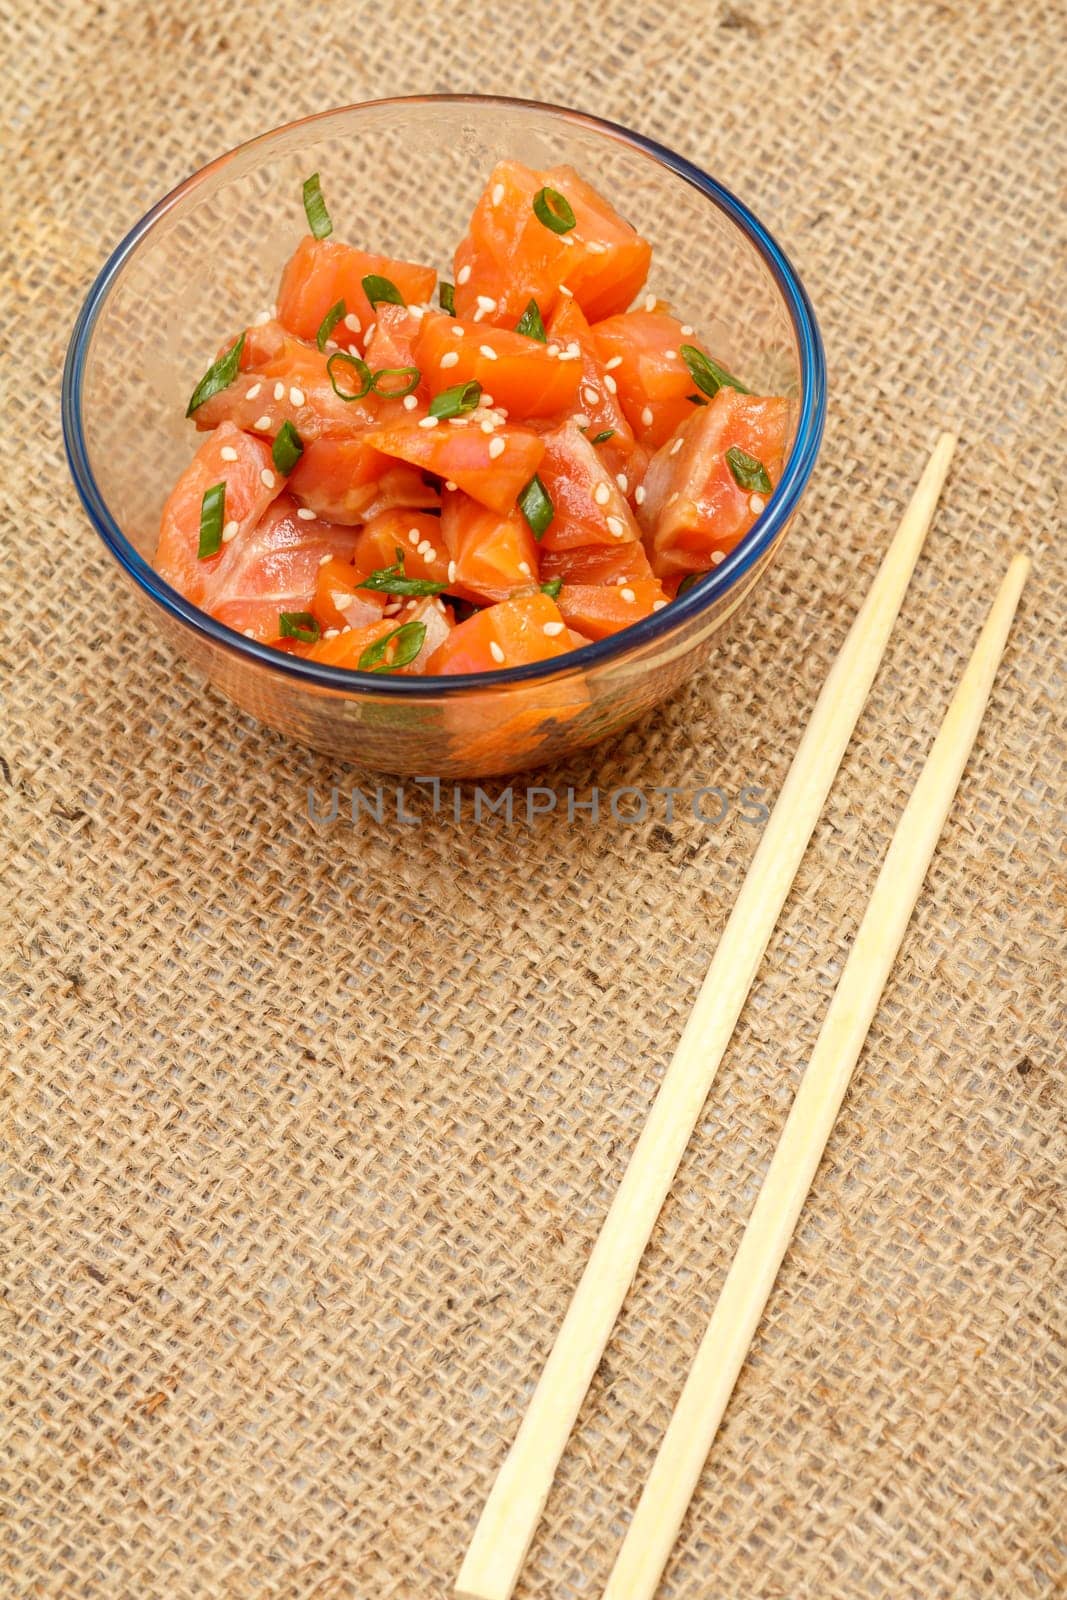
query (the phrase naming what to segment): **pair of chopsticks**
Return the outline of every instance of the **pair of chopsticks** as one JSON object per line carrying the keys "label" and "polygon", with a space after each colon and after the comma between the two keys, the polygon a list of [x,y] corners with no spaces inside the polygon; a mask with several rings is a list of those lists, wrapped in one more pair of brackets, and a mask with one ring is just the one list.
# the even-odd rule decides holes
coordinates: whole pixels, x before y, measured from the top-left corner
{"label": "pair of chopsticks", "polygon": [[[455,1586],[459,1600],[509,1600],[536,1528],[563,1450],[717,1071],[873,681],[937,505],[957,441],[946,432],[940,437],[876,577],[825,682],[664,1080],[519,1429],[483,1510]],[[751,1217],[604,1592],[603,1600],[652,1600],[812,1182],[976,737],[1030,563],[1014,557],[895,833]]]}

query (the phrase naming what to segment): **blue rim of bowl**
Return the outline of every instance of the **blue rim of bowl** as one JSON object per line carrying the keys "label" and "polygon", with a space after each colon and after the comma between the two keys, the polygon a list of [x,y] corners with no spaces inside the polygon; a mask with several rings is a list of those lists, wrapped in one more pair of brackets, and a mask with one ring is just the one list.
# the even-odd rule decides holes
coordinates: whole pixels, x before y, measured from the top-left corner
{"label": "blue rim of bowl", "polygon": [[[551,103],[501,96],[437,94],[388,98],[332,108],[278,127],[241,144],[197,171],[154,205],[116,247],[95,280],[76,320],[66,357],[62,385],[62,426],[69,469],[83,506],[108,549],[135,584],[171,615],[213,644],[305,684],[351,695],[360,692],[407,699],[441,698],[551,680],[608,663],[658,639],[666,639],[731,589],[765,552],[794,511],[813,468],[823,432],[826,407],[826,370],[822,339],[810,300],[788,257],[757,217],[727,188],[666,146],[613,122]],[[666,608],[605,639],[545,662],[481,673],[430,677],[375,674],[308,661],[244,637],[191,604],[161,578],[126,538],[111,514],[90,466],[81,413],[86,356],[94,328],[115,277],[151,228],[213,168],[284,133],[362,109],[426,104],[514,107],[548,114],[593,130],[643,152],[698,190],[732,221],[755,248],[771,274],[788,309],[800,356],[800,412],[794,441],[781,478],[766,507],[743,540],[725,560]]]}

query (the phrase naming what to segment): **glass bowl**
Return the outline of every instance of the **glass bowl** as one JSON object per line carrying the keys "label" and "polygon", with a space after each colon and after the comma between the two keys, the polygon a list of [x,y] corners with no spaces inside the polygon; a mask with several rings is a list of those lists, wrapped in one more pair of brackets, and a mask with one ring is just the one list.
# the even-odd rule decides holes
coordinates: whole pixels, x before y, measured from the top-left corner
{"label": "glass bowl", "polygon": [[[825,417],[825,368],[818,326],[802,283],[769,232],[731,193],[686,160],[647,138],[589,115],[532,102],[482,96],[431,96],[377,101],[321,113],[260,136],[208,165],[154,206],[119,245],[92,286],[72,334],[63,379],[63,432],[74,482],[92,522],[157,626],[177,651],[238,707],[297,740],[372,770],[465,777],[511,772],[559,758],[622,729],[670,695],[707,659],[716,635],[748,599],[776,553],[814,465]],[[194,450],[195,436],[184,415],[187,398],[211,354],[274,298],[281,267],[305,230],[300,184],[318,169],[338,237],[383,254],[427,261],[449,278],[451,255],[491,166],[506,156],[538,168],[570,162],[654,243],[650,288],[697,328],[717,357],[752,389],[792,398],[791,441],[780,482],[752,529],[723,562],[669,606],[626,630],[550,663],[447,678],[375,675],[304,661],[247,639],[197,609],[159,577],[151,565],[163,502]]]}

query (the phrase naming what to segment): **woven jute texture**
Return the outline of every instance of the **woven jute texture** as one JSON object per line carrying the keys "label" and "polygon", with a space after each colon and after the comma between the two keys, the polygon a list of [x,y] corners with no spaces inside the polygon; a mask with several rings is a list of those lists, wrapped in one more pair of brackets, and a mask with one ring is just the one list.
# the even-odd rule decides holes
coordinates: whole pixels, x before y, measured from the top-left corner
{"label": "woven jute texture", "polygon": [[[274,6],[3,0],[2,365],[4,951],[2,1595],[80,1600],[410,1600],[445,1597],[759,836],[746,784],[776,794],[806,715],[940,425],[958,420],[963,442],[883,669],[563,1464],[520,1585],[522,1600],[585,1600],[599,1592],[743,1225],[892,829],[1011,548],[1029,547],[1036,564],[977,747],[797,1234],[661,1591],[675,1600],[1050,1597],[1064,1580],[1062,1257],[1064,966],[1064,562],[1056,501],[1064,454],[1063,9],[1054,3],[908,4],[691,0],[478,6],[455,0]],[[353,774],[264,730],[203,689],[154,637],[72,497],[58,428],[59,369],[74,313],[107,252],[150,202],[194,168],[254,132],[326,105],[386,94],[453,90],[512,93],[574,104],[634,126],[685,152],[749,200],[788,247],[809,286],[827,338],[832,398],[823,457],[786,550],[721,654],[667,710],[573,765],[529,779],[561,794],[557,809],[526,822],[524,779],[512,822],[408,793],[418,825],[349,815]],[[644,790],[643,821],[565,809],[595,786]],[[727,798],[720,824],[695,818],[690,797],[713,785]],[[338,820],[308,820],[308,788],[323,811],[339,786]]]}

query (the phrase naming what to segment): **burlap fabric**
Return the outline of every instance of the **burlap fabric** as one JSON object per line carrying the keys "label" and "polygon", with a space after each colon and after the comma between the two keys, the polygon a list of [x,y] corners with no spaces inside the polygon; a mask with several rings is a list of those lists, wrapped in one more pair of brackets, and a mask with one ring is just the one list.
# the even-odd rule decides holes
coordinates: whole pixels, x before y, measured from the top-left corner
{"label": "burlap fabric", "polygon": [[[958,418],[964,441],[889,655],[564,1464],[520,1587],[522,1600],[596,1597],[721,1281],[892,828],[1011,547],[1030,547],[1037,563],[978,746],[791,1252],[663,1586],[675,1600],[1050,1596],[1063,1579],[1063,1368],[1058,1346],[1063,1038],[1064,565],[1054,503],[1063,461],[1062,9],[1054,4],[625,3],[475,7],[457,0],[299,8],[8,0],[0,6],[7,155],[3,200],[3,800],[6,820],[2,1595],[98,1600],[359,1600],[445,1596],[758,837],[738,802],[746,783],[776,793],[806,713],[940,424]],[[808,282],[827,338],[833,396],[824,452],[794,536],[727,648],[672,706],[619,741],[533,783],[682,788],[673,822],[656,795],[637,826],[565,813],[473,822],[469,803],[413,826],[343,819],[354,775],[265,731],[210,695],[155,641],[72,498],[58,434],[58,372],[73,315],[106,251],[158,193],[239,138],[320,106],[393,92],[489,89],[569,102],[629,123],[685,151],[747,197],[785,242]],[[714,783],[730,804],[718,827],[694,818],[688,796]],[[343,790],[338,822],[308,821],[307,786],[324,806],[334,782]]]}

